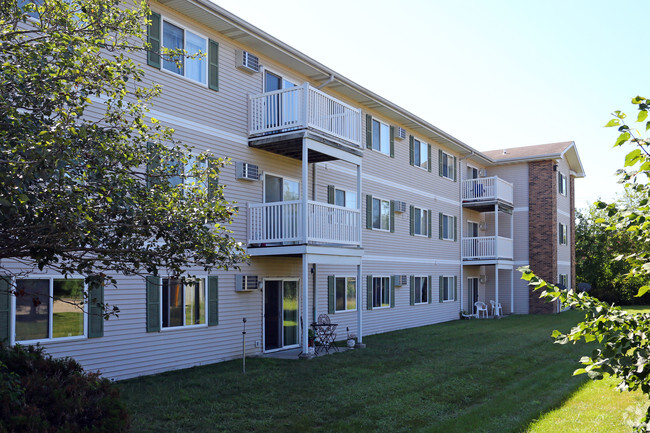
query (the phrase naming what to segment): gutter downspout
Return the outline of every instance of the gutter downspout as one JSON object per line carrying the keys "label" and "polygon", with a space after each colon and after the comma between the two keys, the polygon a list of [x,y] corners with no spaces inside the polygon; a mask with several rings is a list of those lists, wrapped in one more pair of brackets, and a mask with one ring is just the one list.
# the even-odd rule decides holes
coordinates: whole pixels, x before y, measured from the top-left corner
{"label": "gutter downspout", "polygon": [[461,237],[460,235],[461,242],[460,255],[460,293],[459,314],[463,309],[462,302],[463,298],[464,276],[463,270],[464,268],[462,256],[463,233],[464,221],[463,216],[462,193],[462,184],[463,180],[460,171],[462,161],[474,155],[476,152],[472,151],[463,157],[459,158],[458,163],[459,176],[458,174],[459,183],[460,212]]}
{"label": "gutter downspout", "polygon": [[332,74],[330,74],[329,78],[324,82],[315,88],[319,90],[327,86],[332,83],[335,79],[334,75]]}

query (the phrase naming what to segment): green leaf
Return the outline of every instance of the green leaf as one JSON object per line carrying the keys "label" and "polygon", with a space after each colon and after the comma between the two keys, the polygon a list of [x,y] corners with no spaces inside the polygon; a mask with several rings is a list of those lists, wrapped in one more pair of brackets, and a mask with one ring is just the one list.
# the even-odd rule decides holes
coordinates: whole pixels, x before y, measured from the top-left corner
{"label": "green leaf", "polygon": [[648,116],[648,112],[645,110],[643,110],[638,113],[637,122],[643,122]]}
{"label": "green leaf", "polygon": [[640,297],[642,296],[649,291],[650,291],[650,287],[649,285],[645,285],[641,287],[640,287],[635,297]]}
{"label": "green leaf", "polygon": [[620,134],[616,141],[614,145],[614,147],[620,146],[625,143],[630,139],[631,135],[629,132],[625,132],[621,134]]}
{"label": "green leaf", "polygon": [[631,166],[637,163],[642,154],[640,149],[637,148],[628,153],[625,158],[625,166]]}
{"label": "green leaf", "polygon": [[578,375],[587,373],[586,369],[582,368],[578,369],[577,369],[573,372],[573,376],[577,376]]}
{"label": "green leaf", "polygon": [[612,119],[603,127],[608,127],[619,126],[620,124],[620,120],[618,119]]}

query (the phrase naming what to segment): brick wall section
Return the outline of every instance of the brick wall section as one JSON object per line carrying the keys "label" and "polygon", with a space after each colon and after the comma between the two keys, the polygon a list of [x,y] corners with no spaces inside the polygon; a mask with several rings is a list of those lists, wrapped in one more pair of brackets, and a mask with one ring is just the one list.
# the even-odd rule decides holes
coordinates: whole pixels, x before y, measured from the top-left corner
{"label": "brick wall section", "polygon": [[[557,270],[557,255],[558,233],[557,210],[557,171],[553,170],[555,163],[553,160],[529,162],[529,261],[531,270],[537,275],[547,281],[555,283],[558,277]],[[548,303],[540,299],[538,294],[529,289],[529,314],[546,314],[553,313],[558,311],[556,303]]]}
{"label": "brick wall section", "polygon": [[570,283],[572,289],[576,290],[576,263],[575,250],[576,246],[575,235],[575,209],[574,180],[575,180],[574,176],[570,176],[570,231],[570,235],[571,261],[571,279]]}

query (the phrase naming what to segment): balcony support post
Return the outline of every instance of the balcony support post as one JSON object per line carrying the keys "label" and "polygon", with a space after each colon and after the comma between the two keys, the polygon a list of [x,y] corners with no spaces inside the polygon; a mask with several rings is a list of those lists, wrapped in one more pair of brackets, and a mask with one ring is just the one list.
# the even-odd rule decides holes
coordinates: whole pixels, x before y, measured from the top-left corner
{"label": "balcony support post", "polygon": [[498,249],[499,243],[498,241],[499,237],[499,214],[498,203],[495,203],[494,207],[495,219],[495,258],[499,259],[499,253]]}
{"label": "balcony support post", "polygon": [[499,300],[499,267],[498,260],[495,266],[495,301],[498,306]]}
{"label": "balcony support post", "polygon": [[302,177],[301,210],[302,214],[300,223],[301,225],[302,243],[307,245],[308,241],[308,186],[308,142],[306,138],[302,138]]}
{"label": "balcony support post", "polygon": [[362,203],[363,203],[361,195],[362,193],[362,181],[361,166],[361,162],[357,166],[357,208],[359,212],[357,226],[358,224],[358,237],[359,247],[363,248],[362,241]]}
{"label": "balcony support post", "polygon": [[364,309],[362,306],[363,293],[362,288],[362,275],[361,264],[358,264],[357,267],[356,291],[357,313],[357,340],[358,344],[362,344],[363,334],[363,326],[362,313]]}
{"label": "balcony support post", "polygon": [[510,314],[514,314],[514,265],[511,270],[510,293],[510,299],[511,297],[510,304]]}
{"label": "balcony support post", "polygon": [[308,354],[308,332],[310,324],[308,309],[308,299],[309,273],[308,268],[309,266],[307,254],[303,254],[302,257],[302,312],[301,317],[303,318],[302,323],[302,328],[301,349],[304,354]]}

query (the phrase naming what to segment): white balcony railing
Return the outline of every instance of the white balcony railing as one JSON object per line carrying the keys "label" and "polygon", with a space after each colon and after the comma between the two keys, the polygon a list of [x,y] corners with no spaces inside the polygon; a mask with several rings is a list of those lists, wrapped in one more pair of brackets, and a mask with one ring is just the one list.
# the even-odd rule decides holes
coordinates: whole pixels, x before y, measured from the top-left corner
{"label": "white balcony railing", "polygon": [[361,110],[350,106],[305,83],[305,85],[249,96],[249,134],[254,135],[310,128],[329,134],[357,147],[361,146]]}
{"label": "white balcony railing", "polygon": [[[248,205],[248,244],[297,243],[305,239],[303,235],[302,201],[287,201],[289,202],[257,203]],[[359,230],[361,222],[361,214],[359,210],[319,202],[307,201],[307,242],[328,243],[347,245],[360,245]]]}
{"label": "white balcony railing", "polygon": [[502,258],[509,259],[513,259],[513,242],[511,238],[507,238],[494,236],[487,236],[483,237],[478,237],[462,238],[462,258],[465,260],[490,259],[497,259]]}
{"label": "white balcony railing", "polygon": [[513,203],[513,185],[497,176],[493,177],[463,180],[462,187],[462,198],[463,202],[499,200],[509,203]]}

